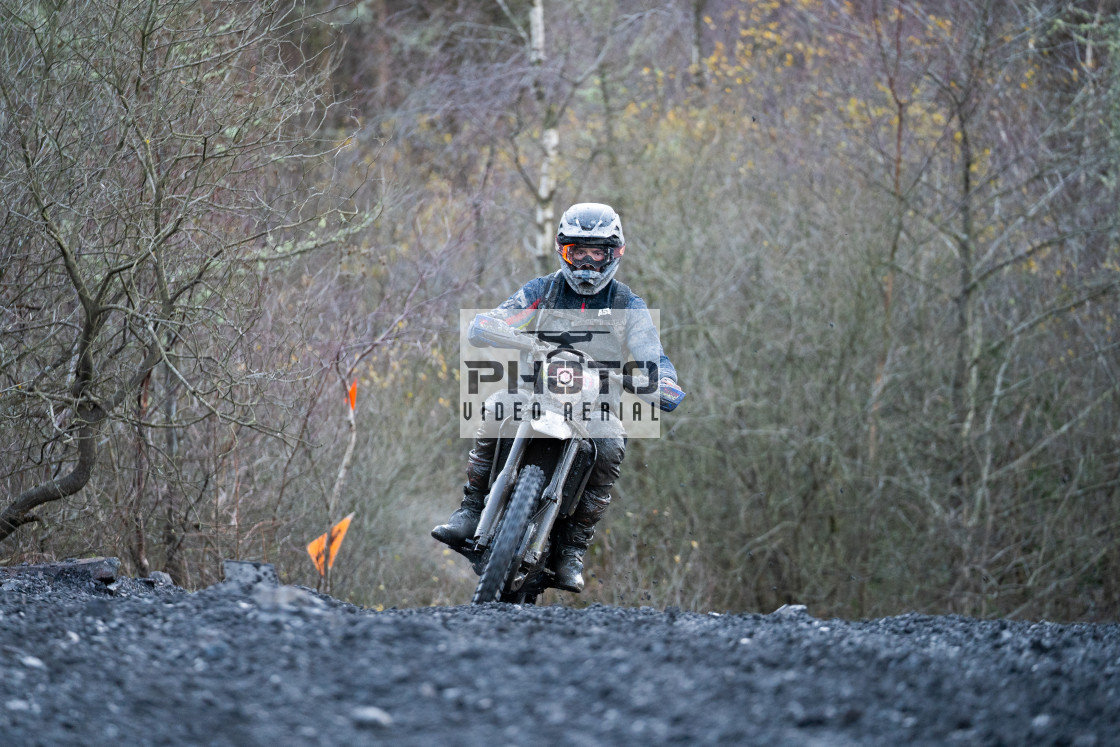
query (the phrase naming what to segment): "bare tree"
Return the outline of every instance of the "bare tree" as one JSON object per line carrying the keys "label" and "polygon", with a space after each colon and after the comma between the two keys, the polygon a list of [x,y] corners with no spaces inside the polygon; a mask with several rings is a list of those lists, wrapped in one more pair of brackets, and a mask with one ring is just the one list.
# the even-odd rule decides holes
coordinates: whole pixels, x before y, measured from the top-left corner
{"label": "bare tree", "polygon": [[[9,497],[0,512],[0,540],[36,518],[35,508],[77,493],[92,479],[105,425],[123,417],[151,427],[147,399],[153,371],[163,366],[168,384],[204,411],[245,428],[264,429],[253,417],[253,385],[262,375],[232,353],[252,340],[250,332],[267,285],[260,262],[325,246],[337,236],[331,225],[343,203],[304,177],[314,164],[327,161],[344,140],[324,128],[332,106],[323,84],[331,59],[304,55],[299,38],[308,18],[300,2],[87,2],[61,5],[13,0],[0,4],[0,239],[4,247],[0,270],[0,416],[5,424],[0,478]],[[137,408],[121,407],[134,398]]]}

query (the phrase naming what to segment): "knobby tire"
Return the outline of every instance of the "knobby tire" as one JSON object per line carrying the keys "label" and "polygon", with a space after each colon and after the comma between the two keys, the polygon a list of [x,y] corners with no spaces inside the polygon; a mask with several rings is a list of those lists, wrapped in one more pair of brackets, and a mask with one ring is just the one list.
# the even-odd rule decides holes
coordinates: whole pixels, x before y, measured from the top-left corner
{"label": "knobby tire", "polygon": [[478,604],[496,601],[507,582],[514,565],[515,556],[545,483],[544,471],[536,465],[529,465],[522,468],[491,551],[490,556],[482,573],[471,603]]}

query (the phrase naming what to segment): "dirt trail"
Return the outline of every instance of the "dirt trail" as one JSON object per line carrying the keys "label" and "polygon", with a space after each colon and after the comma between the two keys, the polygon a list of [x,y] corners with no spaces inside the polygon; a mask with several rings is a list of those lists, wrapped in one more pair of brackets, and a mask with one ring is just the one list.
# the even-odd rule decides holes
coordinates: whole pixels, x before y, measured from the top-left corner
{"label": "dirt trail", "polygon": [[646,608],[471,606],[374,612],[268,580],[224,583],[196,593],[138,580],[24,574],[7,578],[0,568],[0,741],[4,744],[174,744],[341,745],[377,741],[399,744],[860,744],[1022,744],[1107,745],[1120,740],[1120,625],[1064,625],[911,615],[858,622],[815,619],[797,606],[766,615],[715,615]]}

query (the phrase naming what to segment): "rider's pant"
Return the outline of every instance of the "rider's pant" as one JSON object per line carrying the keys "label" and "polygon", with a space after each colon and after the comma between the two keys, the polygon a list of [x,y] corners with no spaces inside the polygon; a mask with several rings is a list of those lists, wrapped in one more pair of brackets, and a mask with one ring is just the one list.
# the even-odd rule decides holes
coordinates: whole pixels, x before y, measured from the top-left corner
{"label": "rider's pant", "polygon": [[[598,421],[594,432],[603,436],[592,439],[597,447],[597,459],[590,475],[580,502],[572,516],[568,518],[564,537],[568,543],[585,547],[589,544],[594,533],[593,527],[602,517],[610,500],[609,490],[620,475],[620,466],[626,452],[623,426],[612,414],[607,421]],[[495,423],[491,421],[481,424],[475,439],[474,447],[468,456],[466,493],[481,496],[488,494],[490,476],[497,440]],[[517,402],[524,408],[530,397],[524,392],[511,393],[500,391],[487,398],[484,409],[488,413],[496,413],[499,404],[504,415],[511,415]]]}

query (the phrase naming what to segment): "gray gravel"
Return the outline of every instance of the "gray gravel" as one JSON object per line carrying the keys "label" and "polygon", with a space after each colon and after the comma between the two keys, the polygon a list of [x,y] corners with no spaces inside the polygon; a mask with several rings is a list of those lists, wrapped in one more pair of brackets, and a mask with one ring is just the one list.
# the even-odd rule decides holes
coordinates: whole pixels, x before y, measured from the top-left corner
{"label": "gray gravel", "polygon": [[816,619],[797,606],[766,615],[686,613],[672,609],[521,607],[500,604],[372,612],[296,587],[228,582],[197,593],[126,578],[111,584],[70,578],[0,576],[0,744],[134,744],[343,745],[374,742],[401,744],[788,744],[792,745],[1003,744],[1107,745],[1120,743],[1120,626],[1031,623],[913,615],[857,622]]}

